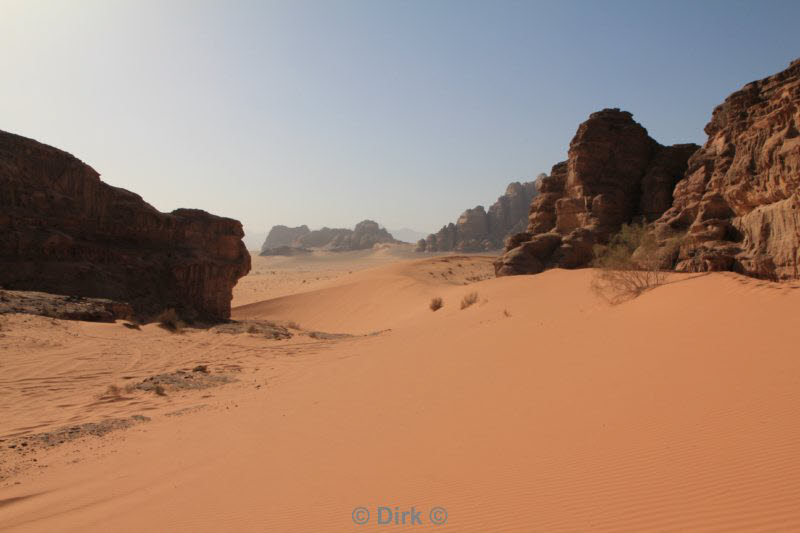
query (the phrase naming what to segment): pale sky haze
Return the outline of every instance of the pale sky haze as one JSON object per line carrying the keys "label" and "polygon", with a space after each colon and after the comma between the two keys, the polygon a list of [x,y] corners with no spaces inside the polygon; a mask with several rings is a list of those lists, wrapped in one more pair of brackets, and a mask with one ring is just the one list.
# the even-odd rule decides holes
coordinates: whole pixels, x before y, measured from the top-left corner
{"label": "pale sky haze", "polygon": [[262,232],[275,224],[349,227],[368,217],[387,227],[434,231],[472,205],[490,205],[511,180],[529,180],[562,159],[578,124],[594,111],[608,106],[630,110],[660,143],[704,142],[703,129],[715,105],[746,83],[781,70],[800,54],[797,29],[800,1],[551,1],[362,1],[0,0],[0,127],[71,152],[100,172],[105,182],[130,189],[161,210],[195,207],[241,220],[248,232]]}

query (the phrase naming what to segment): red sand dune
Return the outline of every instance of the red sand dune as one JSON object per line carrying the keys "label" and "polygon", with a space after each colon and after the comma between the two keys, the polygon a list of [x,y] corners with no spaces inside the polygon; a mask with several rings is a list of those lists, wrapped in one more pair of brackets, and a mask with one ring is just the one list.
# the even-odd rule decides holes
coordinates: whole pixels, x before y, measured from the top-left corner
{"label": "red sand dune", "polygon": [[[136,333],[116,325],[60,323],[61,334],[14,319],[0,343],[3,386],[15,399],[4,401],[0,434],[6,435],[38,409],[52,426],[60,415],[50,402],[53,392],[25,393],[23,368],[38,376],[75,376],[106,358],[109,381],[131,370],[143,374],[164,365],[142,356],[131,365],[110,355],[116,351],[140,353],[157,342],[160,355],[176,366],[195,359],[234,362],[243,368],[240,382],[215,389],[206,408],[180,416],[166,416],[162,401],[176,407],[197,404],[198,393],[138,399],[139,404],[114,407],[134,414],[142,405],[152,407],[152,421],[102,438],[64,444],[40,457],[49,467],[25,470],[0,484],[0,529],[18,531],[353,531],[430,529],[456,531],[647,531],[800,530],[800,431],[796,422],[800,411],[800,285],[775,284],[730,274],[674,275],[666,285],[612,308],[589,291],[592,270],[550,271],[543,274],[462,283],[488,269],[490,259],[473,257],[399,262],[326,281],[309,291],[236,308],[234,317],[298,321],[305,329],[375,335],[326,340],[267,341],[247,335],[226,337],[203,331],[173,336],[151,325]],[[376,526],[377,506],[421,511],[422,526]],[[436,505],[447,509],[447,525],[433,527],[427,512]],[[367,526],[354,525],[351,514],[360,505],[373,514]],[[460,310],[461,297],[473,290],[480,294],[477,304]],[[442,296],[445,306],[434,314],[427,307],[432,296]],[[102,388],[101,381],[89,378],[84,388]]]}

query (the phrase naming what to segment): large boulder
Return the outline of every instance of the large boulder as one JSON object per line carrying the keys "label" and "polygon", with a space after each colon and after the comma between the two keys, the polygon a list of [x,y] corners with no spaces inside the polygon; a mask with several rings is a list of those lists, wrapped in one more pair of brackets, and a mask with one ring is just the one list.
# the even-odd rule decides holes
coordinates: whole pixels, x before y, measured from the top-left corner
{"label": "large boulder", "polygon": [[250,257],[242,241],[243,231],[240,222],[193,209],[179,209],[167,214],[158,211],[132,192],[103,183],[96,171],[68,153],[23,137],[0,131],[0,286],[9,289],[42,291],[55,294],[105,298],[130,304],[138,316],[148,317],[170,306],[186,316],[212,320],[227,319],[230,314],[233,285],[250,270]]}
{"label": "large boulder", "polygon": [[495,264],[497,275],[532,274],[551,267],[574,268],[586,266],[591,262],[593,245],[605,243],[624,224],[640,218],[651,220],[659,217],[668,207],[672,189],[682,176],[689,157],[699,146],[688,144],[665,147],[651,138],[644,127],[634,121],[630,113],[616,109],[606,109],[592,114],[579,128],[570,145],[567,161],[556,164],[549,175],[537,181],[538,194],[531,206],[526,231],[507,239],[504,255]]}
{"label": "large boulder", "polygon": [[691,157],[685,176],[675,187],[673,205],[656,221],[656,233],[660,238],[677,233],[687,235],[675,263],[675,269],[683,271],[735,270],[749,275],[776,279],[796,276],[800,228],[800,58],[785,70],[762,80],[750,83],[731,95],[713,111],[711,120],[705,128],[709,140]]}
{"label": "large boulder", "polygon": [[535,182],[514,182],[509,184],[504,195],[499,197],[486,211],[482,205],[464,211],[455,223],[450,223],[442,227],[438,232],[420,240],[417,244],[417,251],[442,252],[446,251],[475,252],[501,249],[505,238],[514,233],[524,230],[527,224],[527,217],[531,201],[537,194]]}

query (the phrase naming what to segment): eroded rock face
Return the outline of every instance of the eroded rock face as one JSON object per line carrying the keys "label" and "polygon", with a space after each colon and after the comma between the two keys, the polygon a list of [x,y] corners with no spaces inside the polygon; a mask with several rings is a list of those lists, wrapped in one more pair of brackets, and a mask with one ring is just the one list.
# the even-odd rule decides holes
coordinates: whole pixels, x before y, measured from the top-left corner
{"label": "eroded rock face", "polygon": [[96,171],[68,153],[23,137],[0,131],[0,286],[8,289],[41,291],[58,294],[105,298],[130,304],[139,316],[148,317],[170,306],[191,317],[216,320],[229,318],[233,285],[250,270],[250,257],[242,241],[243,231],[239,221],[212,215],[201,210],[179,209],[168,214],[161,213],[132,192],[103,183]]}
{"label": "eroded rock face", "polygon": [[[324,227],[318,230],[309,231],[305,225],[298,228],[286,228],[290,230],[301,230],[299,235],[285,244],[278,246],[268,246],[266,241],[260,255],[293,255],[315,249],[339,252],[369,249],[380,243],[399,243],[388,231],[380,226],[376,221],[365,220],[358,223],[353,230],[344,228],[330,228]],[[276,226],[272,229],[285,228],[285,226]],[[307,231],[302,231],[303,227]]]}
{"label": "eroded rock face", "polygon": [[486,211],[482,205],[466,210],[456,222],[443,226],[436,234],[432,234],[417,243],[417,251],[443,252],[448,251],[473,252],[495,250],[502,248],[504,240],[508,235],[523,230],[527,222],[528,211],[531,201],[536,194],[535,182],[513,182],[507,188],[505,193]]}
{"label": "eroded rock face", "polygon": [[282,247],[291,247],[292,243],[311,232],[306,225],[295,227],[289,227],[282,225],[277,225],[272,227],[265,240],[261,248],[261,252]]}
{"label": "eroded rock face", "polygon": [[551,267],[574,268],[588,265],[593,257],[593,246],[598,243],[605,243],[622,225],[637,218],[656,219],[669,207],[672,190],[685,171],[688,158],[699,146],[690,144],[664,147],[650,137],[646,129],[634,121],[630,113],[616,109],[605,109],[592,115],[581,125],[570,144],[567,161],[555,165],[550,174],[537,181],[539,193],[531,205],[526,230],[507,239],[505,253],[495,264],[497,275],[536,273]]}
{"label": "eroded rock face", "polygon": [[788,69],[762,80],[750,83],[731,95],[713,111],[711,120],[705,129],[708,139],[704,146],[691,157],[685,176],[675,187],[673,204],[656,223],[656,235],[663,237],[671,233],[686,233],[685,243],[674,262],[677,271],[733,270],[758,277],[785,278],[795,276],[800,219],[800,60],[795,60]]}

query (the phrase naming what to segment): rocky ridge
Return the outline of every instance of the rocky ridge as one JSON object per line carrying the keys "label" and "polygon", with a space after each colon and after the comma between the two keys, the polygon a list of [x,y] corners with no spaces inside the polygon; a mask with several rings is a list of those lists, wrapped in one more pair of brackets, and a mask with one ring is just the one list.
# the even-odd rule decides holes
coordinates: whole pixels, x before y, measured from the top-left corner
{"label": "rocky ridge", "polygon": [[480,206],[464,211],[455,223],[450,223],[442,227],[438,232],[418,241],[416,251],[421,252],[444,252],[448,251],[473,252],[496,250],[502,248],[504,240],[508,235],[524,230],[531,201],[537,194],[535,182],[514,182],[509,184],[504,195],[499,197],[497,201],[487,210]]}

